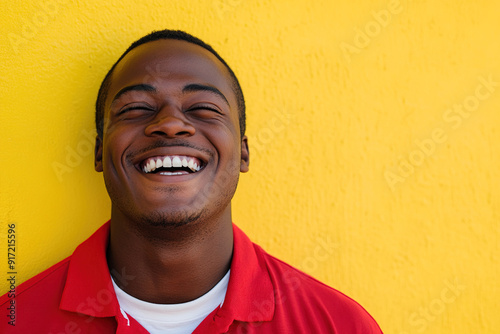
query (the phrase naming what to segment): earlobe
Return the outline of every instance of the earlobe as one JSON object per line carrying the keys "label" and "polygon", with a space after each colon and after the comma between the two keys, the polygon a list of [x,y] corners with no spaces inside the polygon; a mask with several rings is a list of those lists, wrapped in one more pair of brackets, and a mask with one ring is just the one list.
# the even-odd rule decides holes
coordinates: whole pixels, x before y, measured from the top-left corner
{"label": "earlobe", "polygon": [[97,172],[101,172],[103,171],[102,164],[102,141],[100,137],[98,136],[96,136],[95,147],[95,169]]}
{"label": "earlobe", "polygon": [[249,153],[248,140],[246,136],[243,136],[241,140],[241,157],[240,172],[244,173],[249,171]]}

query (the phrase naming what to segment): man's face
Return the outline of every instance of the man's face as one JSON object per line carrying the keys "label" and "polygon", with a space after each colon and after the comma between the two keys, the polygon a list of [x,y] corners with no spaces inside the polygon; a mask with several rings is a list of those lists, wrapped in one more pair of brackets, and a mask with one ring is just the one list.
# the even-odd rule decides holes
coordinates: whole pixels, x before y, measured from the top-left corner
{"label": "man's face", "polygon": [[238,181],[239,173],[248,171],[248,153],[246,137],[241,138],[239,126],[237,102],[229,72],[216,57],[202,47],[184,41],[172,40],[159,40],[139,46],[126,55],[114,69],[105,104],[103,139],[96,142],[96,170],[103,172],[105,183],[113,205],[113,215],[161,226],[177,226],[227,212]]}

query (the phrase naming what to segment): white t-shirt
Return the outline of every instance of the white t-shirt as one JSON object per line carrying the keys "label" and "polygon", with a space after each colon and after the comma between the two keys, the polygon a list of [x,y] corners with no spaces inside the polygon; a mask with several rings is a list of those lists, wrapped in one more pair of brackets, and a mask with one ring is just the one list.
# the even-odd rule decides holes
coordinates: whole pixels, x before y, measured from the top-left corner
{"label": "white t-shirt", "polygon": [[152,334],[191,334],[201,322],[216,308],[224,302],[224,300],[229,280],[230,270],[227,273],[212,289],[202,296],[192,301],[178,304],[156,304],[143,301],[132,296],[120,289],[112,279],[115,292],[122,312],[130,315]]}

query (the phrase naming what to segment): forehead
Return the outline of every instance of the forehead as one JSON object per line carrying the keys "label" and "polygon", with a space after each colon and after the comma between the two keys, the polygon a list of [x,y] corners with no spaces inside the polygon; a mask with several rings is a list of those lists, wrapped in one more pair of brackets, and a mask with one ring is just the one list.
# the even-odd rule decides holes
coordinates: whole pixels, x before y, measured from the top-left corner
{"label": "forehead", "polygon": [[145,43],[132,50],[119,62],[113,71],[105,105],[109,106],[114,95],[121,89],[130,85],[145,83],[155,86],[181,87],[185,84],[196,83],[214,86],[224,93],[232,108],[236,109],[236,99],[233,89],[233,81],[227,68],[209,51],[195,44],[180,40],[165,39]]}

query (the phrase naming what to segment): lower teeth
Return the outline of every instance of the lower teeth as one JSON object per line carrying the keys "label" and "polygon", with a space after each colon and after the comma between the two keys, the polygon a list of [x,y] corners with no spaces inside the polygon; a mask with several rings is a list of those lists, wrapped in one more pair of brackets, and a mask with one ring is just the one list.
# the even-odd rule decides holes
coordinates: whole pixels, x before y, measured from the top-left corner
{"label": "lower teeth", "polygon": [[158,174],[163,175],[181,175],[184,173],[180,172],[161,172]]}

